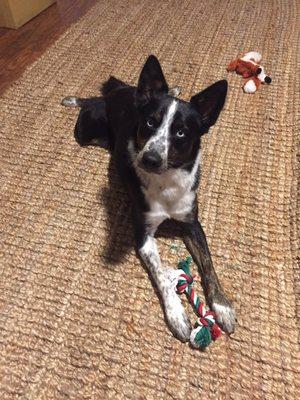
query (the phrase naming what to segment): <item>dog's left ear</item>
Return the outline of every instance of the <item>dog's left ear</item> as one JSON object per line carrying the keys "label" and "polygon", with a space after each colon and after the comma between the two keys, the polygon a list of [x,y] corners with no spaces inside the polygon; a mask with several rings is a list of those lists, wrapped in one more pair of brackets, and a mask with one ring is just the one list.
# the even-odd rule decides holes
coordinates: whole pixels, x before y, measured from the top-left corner
{"label": "dog's left ear", "polygon": [[137,90],[137,99],[138,103],[143,104],[147,103],[151,97],[153,97],[158,94],[168,93],[168,86],[163,73],[162,69],[158,60],[154,55],[150,55],[146,61],[141,72],[139,79]]}
{"label": "dog's left ear", "polygon": [[190,102],[200,115],[202,127],[203,129],[202,133],[207,132],[211,126],[215,124],[224,105],[227,93],[228,84],[226,80],[220,80],[215,83],[196,95],[191,98]]}

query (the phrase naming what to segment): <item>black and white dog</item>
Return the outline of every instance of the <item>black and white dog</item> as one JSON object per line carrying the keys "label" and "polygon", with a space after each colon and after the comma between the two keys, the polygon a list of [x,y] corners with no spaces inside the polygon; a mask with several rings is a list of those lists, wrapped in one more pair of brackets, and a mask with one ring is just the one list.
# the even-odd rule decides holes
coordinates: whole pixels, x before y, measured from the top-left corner
{"label": "black and white dog", "polygon": [[132,203],[133,217],[137,250],[155,282],[161,296],[167,321],[174,335],[184,342],[190,339],[191,325],[180,299],[175,290],[179,271],[162,267],[154,235],[159,225],[166,219],[172,219],[180,222],[184,229],[184,242],[198,267],[207,303],[215,311],[218,321],[225,332],[233,333],[235,325],[235,313],[230,302],[225,295],[214,269],[204,232],[198,219],[197,192],[200,175],[200,137],[215,124],[224,105],[227,92],[227,82],[222,79],[191,98],[190,103],[180,100],[174,96],[174,91],[170,92],[159,62],[152,54],[147,60],[141,72],[137,87],[130,86],[111,76],[102,86],[102,97],[85,99],[70,97],[63,99],[62,104],[68,106],[81,107],[75,130],[75,138],[80,145],[100,145],[109,148],[113,155],[118,172],[129,193]]}

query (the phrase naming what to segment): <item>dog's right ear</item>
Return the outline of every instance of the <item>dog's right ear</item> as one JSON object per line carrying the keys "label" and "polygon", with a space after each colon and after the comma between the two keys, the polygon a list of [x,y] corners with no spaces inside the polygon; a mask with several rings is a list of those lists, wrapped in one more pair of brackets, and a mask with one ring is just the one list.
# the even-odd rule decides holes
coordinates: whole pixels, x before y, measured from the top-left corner
{"label": "dog's right ear", "polygon": [[201,119],[202,129],[202,133],[208,132],[209,128],[216,123],[220,113],[223,108],[227,94],[228,84],[226,80],[221,80],[216,82],[207,88],[191,98],[190,102],[195,109],[198,113]]}
{"label": "dog's right ear", "polygon": [[138,105],[142,105],[147,103],[150,99],[150,98],[163,93],[168,93],[168,86],[162,71],[162,69],[158,60],[154,55],[150,55],[147,60],[141,72],[139,79],[136,95],[136,100]]}

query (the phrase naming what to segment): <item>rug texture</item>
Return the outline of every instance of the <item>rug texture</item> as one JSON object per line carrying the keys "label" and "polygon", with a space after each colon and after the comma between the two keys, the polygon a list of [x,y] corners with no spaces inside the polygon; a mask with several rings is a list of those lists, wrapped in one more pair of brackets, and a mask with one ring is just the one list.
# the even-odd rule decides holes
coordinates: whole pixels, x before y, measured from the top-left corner
{"label": "rug texture", "polygon": [[[9,399],[148,399],[299,399],[299,349],[298,345],[299,277],[299,204],[299,105],[299,2],[295,1],[147,1],[125,1],[112,0],[98,2],[79,22],[74,25],[2,96],[0,104],[1,227],[0,334],[0,399]],[[217,124],[203,140],[201,184],[199,190],[199,214],[206,231],[216,270],[227,294],[234,302],[238,319],[237,329],[231,338],[223,337],[201,353],[176,340],[166,326],[158,297],[133,248],[130,217],[130,205],[106,151],[99,148],[79,148],[72,137],[78,111],[61,107],[60,99],[66,95],[97,96],[99,84],[111,74],[131,83],[136,83],[142,64],[151,52],[159,57],[170,85],[183,87],[182,99],[187,99],[218,79],[228,78],[229,93],[225,108]],[[253,95],[243,94],[241,77],[226,72],[227,62],[250,50],[262,51],[265,68],[274,81]],[[158,241],[164,266],[176,266],[178,259],[186,254],[180,238],[159,237]]]}

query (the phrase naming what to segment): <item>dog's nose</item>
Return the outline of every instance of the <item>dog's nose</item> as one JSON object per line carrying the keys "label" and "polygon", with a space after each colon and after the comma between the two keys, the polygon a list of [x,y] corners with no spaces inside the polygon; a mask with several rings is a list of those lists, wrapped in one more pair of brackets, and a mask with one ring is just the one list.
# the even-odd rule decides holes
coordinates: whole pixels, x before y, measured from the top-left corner
{"label": "dog's nose", "polygon": [[161,167],[162,163],[162,159],[160,155],[155,151],[151,150],[144,153],[142,159],[142,163],[146,169],[153,171],[158,169]]}
{"label": "dog's nose", "polygon": [[270,84],[272,80],[268,75],[266,78],[265,76],[265,82],[268,84]]}

